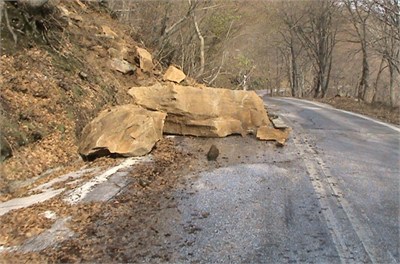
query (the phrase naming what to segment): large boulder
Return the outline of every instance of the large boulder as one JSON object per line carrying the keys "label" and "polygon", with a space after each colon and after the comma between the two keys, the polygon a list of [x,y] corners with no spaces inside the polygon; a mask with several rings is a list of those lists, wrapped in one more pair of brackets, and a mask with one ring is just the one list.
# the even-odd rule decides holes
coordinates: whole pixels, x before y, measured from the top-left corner
{"label": "large boulder", "polygon": [[83,129],[82,135],[79,144],[79,151],[80,155],[87,159],[90,159],[111,154],[117,154],[121,156],[141,156],[150,152],[156,142],[162,138],[162,133],[166,114],[161,112],[151,111],[142,108],[135,105],[122,105],[103,111]]}
{"label": "large boulder", "polygon": [[201,87],[183,86],[171,83],[162,84],[158,83],[148,87],[135,87],[130,89],[129,93],[133,98],[134,103],[147,109],[166,112],[167,116],[164,128],[164,133],[210,137],[224,137],[231,134],[239,134],[244,135],[249,133],[256,134],[258,128],[262,126],[271,126],[262,100],[255,92]]}

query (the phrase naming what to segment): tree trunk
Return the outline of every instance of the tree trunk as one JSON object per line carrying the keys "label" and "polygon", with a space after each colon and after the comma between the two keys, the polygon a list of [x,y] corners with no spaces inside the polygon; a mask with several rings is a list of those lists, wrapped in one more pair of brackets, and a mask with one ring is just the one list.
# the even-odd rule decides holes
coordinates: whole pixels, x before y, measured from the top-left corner
{"label": "tree trunk", "polygon": [[193,13],[193,19],[196,32],[198,39],[199,37],[200,43],[200,69],[196,76],[198,77],[202,76],[204,72],[205,62],[205,55],[204,48],[205,50],[204,38],[202,35],[197,22],[196,17],[194,11]]}
{"label": "tree trunk", "polygon": [[385,59],[383,55],[382,57],[379,68],[376,78],[375,83],[373,88],[374,90],[374,95],[372,101],[372,102],[376,101],[376,92],[379,84],[380,78],[382,73],[385,68],[384,66],[383,68],[383,66]]}
{"label": "tree trunk", "polygon": [[393,108],[395,106],[396,102],[394,87],[395,72],[394,65],[390,62],[388,63],[389,69],[389,77],[390,75],[389,82],[390,100],[390,104]]}
{"label": "tree trunk", "polygon": [[362,57],[363,55],[362,62],[362,73],[360,81],[358,88],[358,99],[361,99],[367,101],[368,101],[366,97],[368,91],[369,93],[369,84],[368,80],[369,76],[369,71],[368,56],[367,49],[365,44],[362,44]]}
{"label": "tree trunk", "polygon": [[293,97],[297,97],[298,87],[298,74],[296,58],[293,45],[292,42],[290,47],[291,55],[291,92]]}

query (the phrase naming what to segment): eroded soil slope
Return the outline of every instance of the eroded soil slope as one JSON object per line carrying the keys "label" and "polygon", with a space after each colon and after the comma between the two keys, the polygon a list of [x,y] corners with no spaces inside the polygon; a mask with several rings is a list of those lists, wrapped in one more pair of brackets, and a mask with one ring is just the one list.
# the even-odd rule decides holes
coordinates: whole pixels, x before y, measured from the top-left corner
{"label": "eroded soil slope", "polygon": [[[108,106],[130,102],[126,90],[139,80],[135,74],[123,74],[110,68],[110,61],[116,50],[125,52],[128,61],[134,65],[137,64],[134,55],[136,44],[129,34],[130,30],[112,19],[105,8],[95,3],[75,1],[62,1],[56,6],[50,6],[41,13],[32,13],[12,3],[5,3],[4,7],[7,11],[9,27],[6,20],[2,19],[1,32],[1,44],[0,85],[1,89],[0,112],[2,151],[8,144],[13,155],[1,163],[0,194],[4,197],[12,194],[20,181],[32,178],[51,168],[82,166],[82,162],[77,153],[76,141],[83,127],[101,110]],[[43,26],[28,30],[27,26],[22,24],[23,14],[31,19],[31,23]],[[140,78],[150,78],[145,73]],[[13,35],[18,38],[15,45]]]}

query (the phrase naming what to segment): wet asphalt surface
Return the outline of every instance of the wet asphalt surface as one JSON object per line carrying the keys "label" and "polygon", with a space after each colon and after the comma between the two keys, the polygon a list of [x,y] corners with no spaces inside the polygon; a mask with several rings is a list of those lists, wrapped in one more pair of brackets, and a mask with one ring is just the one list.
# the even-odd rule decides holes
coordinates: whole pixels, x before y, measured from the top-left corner
{"label": "wet asphalt surface", "polygon": [[[229,137],[222,139],[197,139],[198,149],[204,154],[212,143],[221,149],[218,161],[205,171],[187,176],[188,186],[177,190],[174,195],[177,206],[174,212],[159,212],[158,218],[165,237],[161,243],[172,250],[169,263],[192,263],[399,263],[399,206],[400,202],[399,189],[400,166],[399,161],[399,131],[397,127],[392,128],[321,105],[290,99],[266,99],[269,111],[279,114],[293,129],[287,145],[281,149],[272,143],[261,142],[249,137]],[[193,140],[182,138],[177,140],[182,148],[193,147]],[[144,262],[151,260],[144,258]]]}

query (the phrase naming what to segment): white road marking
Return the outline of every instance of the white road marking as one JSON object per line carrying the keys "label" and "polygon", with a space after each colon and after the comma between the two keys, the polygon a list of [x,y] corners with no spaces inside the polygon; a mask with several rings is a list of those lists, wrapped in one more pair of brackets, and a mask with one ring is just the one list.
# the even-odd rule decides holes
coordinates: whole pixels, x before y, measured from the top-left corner
{"label": "white road marking", "polygon": [[[343,192],[338,185],[338,183],[326,165],[324,161],[314,149],[307,144],[302,143],[307,141],[306,133],[300,126],[296,126],[286,118],[286,120],[292,127],[295,126],[299,136],[293,137],[293,141],[302,156],[311,180],[312,185],[315,191],[320,197],[319,201],[322,208],[326,208],[322,212],[330,231],[342,263],[347,263],[350,258],[349,251],[346,241],[340,227],[340,220],[335,217],[328,199],[328,195],[333,195],[337,198],[336,202],[340,205],[347,217],[349,222],[362,244],[370,259],[374,263],[398,263],[390,251],[384,248],[380,248],[372,231],[368,224],[368,218],[362,211],[359,219],[352,206],[343,196]],[[374,122],[380,123],[397,131],[397,128],[388,124],[371,119],[360,115],[361,117]],[[325,189],[322,180],[326,180],[328,190]],[[311,154],[313,157],[307,157],[307,154]],[[303,105],[298,106],[303,108]],[[332,110],[338,110],[334,108]]]}
{"label": "white road marking", "polygon": [[[338,109],[326,104],[309,101],[295,98],[273,98],[271,97],[272,100],[285,101],[287,100],[292,101],[297,101],[302,103],[311,104],[315,105],[319,107],[337,111],[361,118],[387,127],[396,131],[396,132],[400,132],[400,128],[397,126],[393,125],[380,121],[374,119],[360,114],[340,109]],[[301,105],[302,108],[309,108],[308,106],[304,107],[304,105]],[[298,104],[297,104],[297,105],[301,106]]]}

